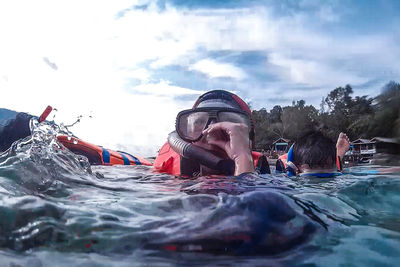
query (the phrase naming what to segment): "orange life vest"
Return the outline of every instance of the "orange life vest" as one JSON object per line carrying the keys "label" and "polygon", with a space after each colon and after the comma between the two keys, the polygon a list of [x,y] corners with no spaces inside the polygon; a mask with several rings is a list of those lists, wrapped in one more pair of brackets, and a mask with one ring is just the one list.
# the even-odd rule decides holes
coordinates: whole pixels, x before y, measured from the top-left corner
{"label": "orange life vest", "polygon": [[89,162],[93,165],[143,165],[150,166],[153,164],[147,160],[140,157],[134,156],[128,153],[124,152],[115,151],[91,144],[74,137],[63,135],[57,136],[58,141],[75,154],[82,155],[88,158]]}
{"label": "orange life vest", "polygon": [[284,154],[278,157],[280,158],[277,159],[281,160],[281,161],[284,165],[285,169],[286,168],[287,160],[288,153],[286,153]]}
{"label": "orange life vest", "polygon": [[[181,164],[183,158],[171,148],[167,141],[160,150],[158,155],[155,160],[153,165],[156,172],[166,173],[178,176],[190,176],[183,173],[182,167],[187,167]],[[263,155],[260,152],[252,151],[252,155],[255,167],[257,166],[259,158]]]}

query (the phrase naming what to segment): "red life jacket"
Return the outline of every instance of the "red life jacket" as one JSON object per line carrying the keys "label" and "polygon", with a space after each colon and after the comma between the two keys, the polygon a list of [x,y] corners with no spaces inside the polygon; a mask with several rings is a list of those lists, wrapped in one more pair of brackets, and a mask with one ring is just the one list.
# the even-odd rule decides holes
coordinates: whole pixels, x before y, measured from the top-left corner
{"label": "red life jacket", "polygon": [[[193,176],[185,170],[191,169],[191,161],[187,160],[182,157],[171,148],[167,141],[162,147],[159,152],[155,160],[153,165],[156,172],[165,173],[178,176],[189,177]],[[259,158],[263,155],[260,153],[252,150],[252,155],[255,167],[257,166]]]}

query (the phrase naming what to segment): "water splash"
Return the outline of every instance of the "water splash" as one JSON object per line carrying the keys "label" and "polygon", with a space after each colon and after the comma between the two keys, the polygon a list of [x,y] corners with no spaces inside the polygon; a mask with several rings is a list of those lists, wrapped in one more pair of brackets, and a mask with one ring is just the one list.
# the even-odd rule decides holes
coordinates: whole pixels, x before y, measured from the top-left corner
{"label": "water splash", "polygon": [[61,122],[58,131],[58,132],[67,135],[70,139],[73,135],[73,134],[70,129],[71,128],[75,126],[76,124],[81,123],[81,120],[85,118],[93,119],[92,111],[90,111],[89,115],[79,115],[75,120],[75,121],[67,125]]}
{"label": "water splash", "polygon": [[[14,190],[8,190],[10,193],[17,194],[25,193],[34,194],[42,193],[64,180],[78,175],[85,176],[91,173],[90,165],[87,159],[81,156],[75,155],[58,142],[56,137],[60,130],[58,126],[51,122],[44,122],[40,123],[35,119],[31,119],[30,123],[31,135],[23,139],[14,142],[9,149],[0,155],[0,176],[7,177],[2,179],[11,179],[15,187]],[[5,184],[11,185],[6,182]]]}

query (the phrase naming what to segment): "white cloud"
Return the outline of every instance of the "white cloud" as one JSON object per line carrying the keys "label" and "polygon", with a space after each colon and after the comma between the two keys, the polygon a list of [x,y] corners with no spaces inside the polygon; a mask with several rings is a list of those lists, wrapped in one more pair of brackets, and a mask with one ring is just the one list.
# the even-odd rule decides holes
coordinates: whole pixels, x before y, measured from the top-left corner
{"label": "white cloud", "polygon": [[[147,69],[143,68],[139,68],[131,71],[127,70],[126,73],[126,77],[128,77],[140,80],[142,82],[148,82],[151,76],[151,74]],[[122,73],[122,70],[121,71]]]}
{"label": "white cloud", "polygon": [[368,79],[348,72],[344,69],[337,69],[333,68],[328,64],[324,64],[318,61],[311,59],[295,59],[276,54],[270,54],[270,62],[283,68],[285,70],[280,73],[282,80],[289,82],[307,85],[313,87],[322,87],[337,86],[347,84],[360,84],[368,81]]}
{"label": "white cloud", "polygon": [[200,61],[199,61],[190,67],[189,69],[198,71],[204,73],[210,77],[212,78],[223,77],[228,77],[240,80],[245,79],[246,75],[241,69],[231,64],[223,63],[219,63],[211,59],[204,59]]}
{"label": "white cloud", "polygon": [[201,91],[195,90],[190,89],[177,86],[170,85],[169,82],[163,80],[157,83],[147,83],[136,86],[131,89],[133,91],[142,93],[149,94],[156,96],[169,96],[174,97],[172,96],[191,95],[199,95],[205,93],[205,91]]}
{"label": "white cloud", "polygon": [[149,60],[155,60],[150,66],[155,69],[172,64],[189,65],[188,59],[200,48],[210,51],[215,50],[251,50],[266,49],[274,45],[276,28],[270,20],[266,8],[255,11],[251,9],[233,10],[217,10],[181,11],[169,6],[165,11],[159,13],[157,9],[151,9],[147,11],[137,10],[132,10],[116,22],[118,37],[114,39],[116,47],[116,53],[124,52],[130,49],[129,55],[123,53],[119,56],[120,62],[131,62]]}
{"label": "white cloud", "polygon": [[324,6],[319,9],[318,14],[319,18],[323,21],[330,22],[330,23],[334,22],[338,22],[340,21],[340,17],[337,12],[335,12],[332,8],[327,6]]}

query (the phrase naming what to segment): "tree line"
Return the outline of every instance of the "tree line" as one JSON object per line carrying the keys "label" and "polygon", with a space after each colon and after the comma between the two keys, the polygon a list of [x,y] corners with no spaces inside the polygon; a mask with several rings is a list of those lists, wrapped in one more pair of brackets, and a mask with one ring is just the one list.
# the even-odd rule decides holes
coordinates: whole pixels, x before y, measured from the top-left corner
{"label": "tree line", "polygon": [[266,149],[276,140],[282,137],[294,141],[307,132],[311,130],[320,130],[327,136],[335,140],[338,136],[340,132],[344,132],[349,136],[350,140],[354,140],[358,138],[388,137],[400,140],[400,84],[396,82],[392,81],[384,86],[380,94],[373,98],[366,96],[352,96],[353,90],[351,86],[339,87],[331,91],[327,96],[323,98],[319,110],[311,105],[306,105],[305,100],[293,101],[291,106],[274,106],[269,112],[264,108],[252,111],[255,125],[256,135],[255,145],[257,149]]}

